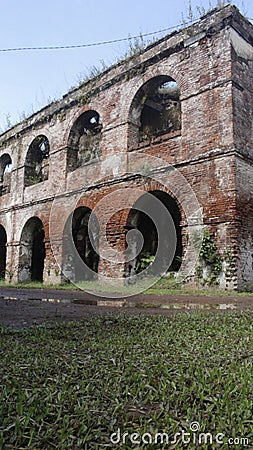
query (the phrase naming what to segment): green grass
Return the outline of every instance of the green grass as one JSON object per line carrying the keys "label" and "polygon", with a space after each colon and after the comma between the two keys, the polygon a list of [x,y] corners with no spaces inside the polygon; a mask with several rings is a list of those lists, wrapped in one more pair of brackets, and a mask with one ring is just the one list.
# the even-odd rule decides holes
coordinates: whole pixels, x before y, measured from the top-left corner
{"label": "green grass", "polygon": [[[253,448],[253,421],[252,417],[253,395],[253,315],[249,313],[231,313],[215,314],[192,313],[176,315],[170,317],[114,316],[88,319],[84,322],[53,325],[19,330],[1,328],[0,367],[0,449],[100,449],[109,448],[136,449],[175,448],[180,449]],[[214,436],[218,433],[224,433],[224,444],[196,445],[192,442],[184,445],[180,440],[175,447],[164,444],[134,445],[127,439],[114,447],[110,442],[110,436],[120,428],[121,432],[138,433],[142,437],[145,432],[153,436],[158,432],[166,432],[170,439],[182,430],[189,432],[189,424],[194,421],[199,421],[201,432],[208,432]],[[228,438],[249,438],[248,446],[229,446],[225,443]]]}
{"label": "green grass", "polygon": [[210,286],[200,287],[198,288],[188,287],[179,282],[174,278],[168,278],[164,277],[159,279],[155,284],[146,291],[146,293],[158,295],[167,295],[165,294],[173,295],[177,294],[178,295],[183,294],[213,296],[211,295],[227,296],[252,296],[253,292],[247,291],[241,292],[230,290],[223,290],[218,287]]}
{"label": "green grass", "polygon": [[13,282],[9,283],[2,279],[0,279],[0,287],[10,287],[21,288],[34,289],[32,288],[39,289],[57,289],[70,290],[79,289],[74,285],[70,283],[68,284],[45,284],[41,282],[33,281],[24,283],[18,282]]}

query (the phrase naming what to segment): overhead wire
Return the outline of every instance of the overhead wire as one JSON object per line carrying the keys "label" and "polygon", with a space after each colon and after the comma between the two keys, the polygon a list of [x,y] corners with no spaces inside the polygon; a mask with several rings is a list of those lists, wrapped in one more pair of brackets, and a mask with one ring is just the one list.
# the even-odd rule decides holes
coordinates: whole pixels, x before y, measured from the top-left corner
{"label": "overhead wire", "polygon": [[[61,45],[39,46],[20,47],[6,48],[0,48],[0,52],[10,52],[27,51],[50,50],[57,50],[72,49],[85,48],[105,45],[129,41],[143,37],[153,36],[154,35],[164,33],[170,31],[175,30],[180,27],[189,25],[201,19],[201,17],[194,17],[189,21],[184,21],[176,25],[159,30],[133,36],[129,35],[128,37],[113,39],[104,41],[87,43],[85,44]],[[253,18],[246,17],[249,21],[253,21]]]}
{"label": "overhead wire", "polygon": [[176,30],[179,27],[188,25],[194,22],[199,19],[195,19],[187,22],[183,22],[179,24],[156,31],[151,32],[143,34],[141,33],[138,35],[133,36],[129,35],[128,37],[115,39],[104,41],[84,44],[62,45],[43,46],[25,47],[4,48],[0,48],[0,52],[28,51],[47,50],[75,49],[79,48],[83,48],[99,46],[117,43],[137,39],[141,37],[146,37],[151,36],[157,34],[164,33],[172,30]]}
{"label": "overhead wire", "polygon": [[[164,33],[170,31],[175,30],[180,27],[189,25],[199,20],[200,17],[196,18],[193,18],[189,21],[184,21],[176,25],[159,30],[133,36],[129,35],[128,37],[113,39],[104,41],[87,43],[85,44],[61,45],[39,46],[20,47],[6,48],[0,48],[0,52],[10,52],[27,51],[50,50],[59,50],[72,49],[85,48],[105,45],[129,41],[143,37],[153,36],[154,35]],[[248,20],[253,21],[253,19],[247,17]]]}

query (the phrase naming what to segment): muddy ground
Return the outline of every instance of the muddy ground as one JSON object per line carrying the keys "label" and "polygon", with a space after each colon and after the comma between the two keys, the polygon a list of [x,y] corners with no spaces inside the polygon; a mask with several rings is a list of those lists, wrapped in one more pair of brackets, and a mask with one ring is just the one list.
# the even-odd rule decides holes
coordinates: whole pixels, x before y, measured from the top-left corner
{"label": "muddy ground", "polygon": [[19,328],[40,325],[49,322],[80,320],[96,315],[119,314],[159,314],[168,315],[184,311],[191,311],[199,309],[209,312],[222,312],[226,310],[247,310],[253,313],[253,296],[235,294],[231,296],[189,295],[184,294],[176,295],[163,295],[143,294],[137,295],[123,299],[110,299],[102,297],[97,297],[83,291],[69,290],[43,289],[24,289],[9,287],[0,287],[0,323],[4,325]]}

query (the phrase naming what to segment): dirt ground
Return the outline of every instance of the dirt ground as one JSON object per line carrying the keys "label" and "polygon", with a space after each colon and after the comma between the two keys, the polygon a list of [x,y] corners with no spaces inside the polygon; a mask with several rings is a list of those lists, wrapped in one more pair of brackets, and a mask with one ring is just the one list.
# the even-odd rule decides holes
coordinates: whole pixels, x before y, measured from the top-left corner
{"label": "dirt ground", "polygon": [[161,295],[157,296],[150,294],[143,294],[137,295],[123,299],[110,299],[101,297],[97,297],[82,291],[70,290],[42,289],[24,289],[9,287],[0,287],[0,323],[6,326],[10,326],[16,328],[21,328],[31,326],[37,326],[49,322],[80,320],[96,315],[119,314],[159,314],[168,315],[184,311],[202,310],[208,312],[222,312],[226,310],[247,310],[253,313],[253,296],[246,296],[235,294],[231,296],[188,295],[184,294],[176,295]]}

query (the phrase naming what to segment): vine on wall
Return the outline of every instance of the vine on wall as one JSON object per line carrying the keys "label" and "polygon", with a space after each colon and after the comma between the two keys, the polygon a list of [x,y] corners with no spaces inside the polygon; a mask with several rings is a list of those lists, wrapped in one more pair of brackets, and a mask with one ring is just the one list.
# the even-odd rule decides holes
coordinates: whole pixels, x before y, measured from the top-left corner
{"label": "vine on wall", "polygon": [[[204,284],[212,285],[219,284],[219,276],[222,271],[222,260],[219,254],[216,246],[214,242],[213,238],[206,229],[204,232],[199,255],[200,257],[201,265],[197,266],[195,271],[197,278],[201,279]],[[205,267],[207,275],[205,277]]]}

